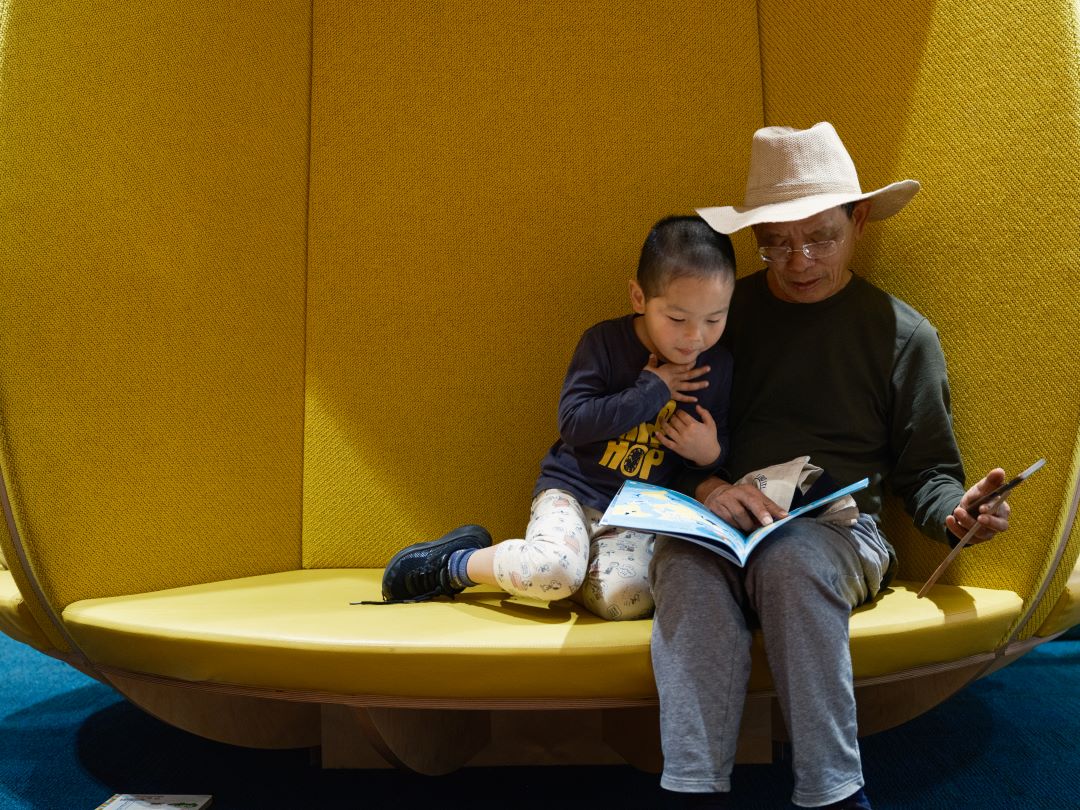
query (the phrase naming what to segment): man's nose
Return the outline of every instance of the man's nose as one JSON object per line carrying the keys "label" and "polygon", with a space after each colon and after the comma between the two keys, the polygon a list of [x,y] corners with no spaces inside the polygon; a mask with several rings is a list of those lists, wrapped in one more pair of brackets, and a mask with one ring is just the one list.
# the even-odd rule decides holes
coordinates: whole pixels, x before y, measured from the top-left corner
{"label": "man's nose", "polygon": [[808,259],[801,250],[793,250],[788,259],[787,264],[787,269],[792,272],[801,272],[806,269],[809,265],[813,263],[812,260]]}

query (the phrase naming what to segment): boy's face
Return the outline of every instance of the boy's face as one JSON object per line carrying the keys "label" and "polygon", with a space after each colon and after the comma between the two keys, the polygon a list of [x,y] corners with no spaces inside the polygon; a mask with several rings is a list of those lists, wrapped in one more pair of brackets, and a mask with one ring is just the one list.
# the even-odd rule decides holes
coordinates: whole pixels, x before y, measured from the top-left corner
{"label": "boy's face", "polygon": [[694,364],[700,353],[715,345],[724,331],[735,281],[728,276],[711,274],[705,277],[683,276],[671,280],[661,294],[646,300],[644,293],[635,279],[630,282],[631,300],[634,312],[643,316],[634,320],[635,331],[644,345],[661,359],[678,364]]}

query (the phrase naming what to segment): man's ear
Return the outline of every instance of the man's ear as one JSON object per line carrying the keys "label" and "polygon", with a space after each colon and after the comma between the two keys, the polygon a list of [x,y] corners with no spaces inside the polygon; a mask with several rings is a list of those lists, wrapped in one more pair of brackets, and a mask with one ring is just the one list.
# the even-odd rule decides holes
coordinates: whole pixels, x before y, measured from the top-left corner
{"label": "man's ear", "polygon": [[872,204],[871,200],[860,200],[855,206],[852,212],[852,220],[854,225],[856,239],[860,236],[868,219]]}
{"label": "man's ear", "polygon": [[639,283],[632,278],[629,282],[629,290],[631,303],[633,311],[637,314],[645,314],[645,295]]}

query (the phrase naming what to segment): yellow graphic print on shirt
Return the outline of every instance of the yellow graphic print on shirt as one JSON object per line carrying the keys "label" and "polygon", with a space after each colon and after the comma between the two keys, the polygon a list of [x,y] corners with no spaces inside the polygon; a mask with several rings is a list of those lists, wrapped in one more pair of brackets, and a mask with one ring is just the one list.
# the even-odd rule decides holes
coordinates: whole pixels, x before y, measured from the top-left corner
{"label": "yellow graphic print on shirt", "polygon": [[659,440],[653,435],[657,428],[673,414],[676,408],[676,402],[670,399],[652,423],[644,422],[628,431],[618,438],[609,441],[600,461],[601,465],[620,472],[627,477],[647,481],[653,467],[664,462],[665,450],[660,444]]}

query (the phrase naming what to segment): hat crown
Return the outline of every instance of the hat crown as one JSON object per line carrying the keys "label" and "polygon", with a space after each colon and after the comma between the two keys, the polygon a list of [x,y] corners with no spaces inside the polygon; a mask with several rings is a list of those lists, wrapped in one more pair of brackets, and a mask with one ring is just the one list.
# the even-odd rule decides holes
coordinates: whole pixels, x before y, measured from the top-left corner
{"label": "hat crown", "polygon": [[855,166],[832,125],[827,122],[821,122],[808,129],[802,130],[781,126],[765,127],[756,131],[752,140],[750,165],[746,186],[744,206],[754,207],[821,194],[862,194]]}

